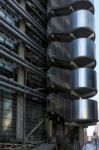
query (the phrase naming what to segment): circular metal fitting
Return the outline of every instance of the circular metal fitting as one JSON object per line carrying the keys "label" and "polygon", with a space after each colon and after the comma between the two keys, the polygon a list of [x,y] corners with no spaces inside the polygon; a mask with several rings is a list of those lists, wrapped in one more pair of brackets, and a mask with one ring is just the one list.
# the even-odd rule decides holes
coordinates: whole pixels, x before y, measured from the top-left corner
{"label": "circular metal fitting", "polygon": [[77,123],[85,124],[88,123],[97,122],[98,120],[98,109],[97,102],[95,100],[87,99],[77,99],[79,100],[74,100],[72,104],[72,121],[76,122]]}

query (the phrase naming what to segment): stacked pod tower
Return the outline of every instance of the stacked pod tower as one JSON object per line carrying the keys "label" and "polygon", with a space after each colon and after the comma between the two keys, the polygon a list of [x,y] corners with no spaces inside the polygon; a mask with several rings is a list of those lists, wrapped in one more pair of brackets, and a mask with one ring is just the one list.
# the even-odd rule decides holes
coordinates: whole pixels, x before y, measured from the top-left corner
{"label": "stacked pod tower", "polygon": [[95,68],[96,64],[95,51],[95,35],[94,12],[94,2],[91,0],[55,0],[48,0],[47,8],[48,16],[47,34],[48,40],[47,56],[48,68],[49,68],[47,74],[47,86],[49,90],[49,94],[48,97],[52,98],[54,94],[54,101],[59,95],[59,99],[63,99],[63,97],[66,99],[70,99],[70,100],[72,104],[69,112],[73,111],[72,112],[72,116],[68,115],[69,117],[67,120],[77,123],[82,124],[88,124],[97,122],[98,119],[97,114],[97,104],[96,100],[88,99],[96,95],[97,91],[97,82]]}

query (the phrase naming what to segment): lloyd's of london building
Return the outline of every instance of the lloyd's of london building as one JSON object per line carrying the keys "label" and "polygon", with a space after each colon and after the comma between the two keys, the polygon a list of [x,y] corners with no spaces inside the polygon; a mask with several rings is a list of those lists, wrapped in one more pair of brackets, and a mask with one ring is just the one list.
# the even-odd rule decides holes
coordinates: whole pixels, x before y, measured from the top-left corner
{"label": "lloyd's of london building", "polygon": [[83,128],[96,123],[98,120],[97,102],[91,98],[97,94],[97,77],[95,69],[96,65],[95,47],[95,25],[94,12],[95,12],[93,0],[45,0],[0,0],[0,145],[2,149],[10,148],[30,149],[35,147],[39,147],[39,149],[45,148],[48,150],[49,145],[50,150],[64,148],[75,150],[78,150],[83,143]]}

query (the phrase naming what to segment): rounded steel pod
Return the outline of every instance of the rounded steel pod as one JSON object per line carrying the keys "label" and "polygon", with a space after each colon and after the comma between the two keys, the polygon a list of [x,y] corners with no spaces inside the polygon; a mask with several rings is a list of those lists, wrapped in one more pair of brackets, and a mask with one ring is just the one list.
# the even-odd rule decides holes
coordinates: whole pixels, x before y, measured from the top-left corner
{"label": "rounded steel pod", "polygon": [[75,37],[88,37],[93,39],[93,41],[95,37],[94,28],[94,15],[88,11],[86,10],[78,10],[80,11],[76,11],[71,14],[72,15],[66,16],[59,16],[51,18],[49,22],[48,23],[47,30],[48,36],[50,36],[50,38],[54,37],[52,38],[62,37],[66,38],[66,34],[70,34],[70,37],[73,37],[75,40]]}
{"label": "rounded steel pod", "polygon": [[61,94],[60,93],[56,94],[54,93],[52,93],[48,95],[47,98],[48,105],[47,110],[51,112],[53,112],[61,117],[65,119],[65,120],[70,122],[71,121],[71,117],[72,105],[72,101]]}
{"label": "rounded steel pod", "polygon": [[77,10],[79,11],[74,11],[76,12],[72,13],[71,18],[71,29],[74,30],[74,29],[84,27],[89,28],[93,30],[94,30],[95,26],[95,22],[93,14],[92,15],[89,11],[85,10]]}
{"label": "rounded steel pod", "polygon": [[74,63],[74,65],[77,65],[73,67],[85,67],[94,68],[96,65],[96,52],[95,54],[96,47],[95,43],[90,39],[86,38],[80,38],[75,40],[74,40],[70,43],[70,47],[71,59]]}
{"label": "rounded steel pod", "polygon": [[98,112],[97,101],[96,101],[89,99],[77,99],[79,100],[74,100],[72,104],[72,121],[73,121],[77,123],[83,124],[97,122],[98,120]]}
{"label": "rounded steel pod", "polygon": [[72,72],[72,80],[71,78],[72,82],[71,80],[72,86],[72,94],[78,97],[84,98],[88,98],[93,96],[96,95],[97,91],[97,84],[96,77],[96,73],[93,69],[89,68],[77,68],[79,69],[74,69]]}
{"label": "rounded steel pod", "polygon": [[57,15],[67,14],[67,15],[71,13],[72,11],[80,9],[85,9],[91,11],[93,14],[94,12],[94,4],[93,0],[68,0],[70,1],[66,0],[65,1],[63,0],[59,1],[61,0],[54,0],[54,1],[52,0],[48,0],[47,7],[47,13],[52,16],[54,16],[56,13],[56,15],[59,14]]}
{"label": "rounded steel pod", "polygon": [[48,70],[47,75],[47,87],[50,88],[48,87],[56,89],[56,91],[66,91],[71,89],[70,85],[71,85],[70,81],[71,83],[71,71],[67,69],[63,69],[54,67],[52,67]]}
{"label": "rounded steel pod", "polygon": [[95,53],[95,44],[91,39],[83,38],[78,38],[80,39],[76,39],[69,43],[65,42],[51,42],[48,46],[47,51],[48,59],[48,63],[53,65],[58,66],[66,67],[66,66],[71,68],[82,67],[90,67],[94,68],[96,64]]}
{"label": "rounded steel pod", "polygon": [[70,44],[66,42],[52,42],[48,45],[47,50],[47,59],[48,65],[53,66],[68,67],[68,66],[70,63],[71,56],[69,55],[71,55],[70,52]]}

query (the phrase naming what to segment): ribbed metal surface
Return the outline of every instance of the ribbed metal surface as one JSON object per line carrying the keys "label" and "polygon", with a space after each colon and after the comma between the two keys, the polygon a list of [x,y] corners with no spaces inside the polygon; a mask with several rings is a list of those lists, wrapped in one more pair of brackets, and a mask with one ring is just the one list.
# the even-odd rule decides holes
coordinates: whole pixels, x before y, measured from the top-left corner
{"label": "ribbed metal surface", "polygon": [[90,67],[94,68],[96,63],[95,56],[96,58],[95,53],[95,44],[92,40],[85,38],[78,38],[80,39],[76,39],[69,43],[65,42],[51,42],[48,46],[47,50],[48,60],[49,65],[50,63],[56,66],[61,66],[65,67],[66,66],[71,68],[75,68],[75,66],[80,67],[84,66],[86,67]]}
{"label": "ribbed metal surface", "polygon": [[[76,30],[80,28],[86,28],[84,29],[89,31],[87,32],[91,31],[89,32],[94,33],[94,18],[93,14],[86,10],[80,10],[73,12],[71,15],[67,16],[57,16],[50,19],[48,23],[47,30],[48,35],[56,33],[62,35],[63,33],[64,37],[66,33],[71,32],[74,30]],[[82,35],[82,30],[79,30],[80,33],[81,31],[81,37]]]}
{"label": "ribbed metal surface", "polygon": [[[18,119],[23,120],[22,125],[24,129],[22,129],[23,134],[21,139],[29,133],[39,122],[43,117],[45,113],[44,111],[45,107],[42,103],[44,103],[46,99],[46,94],[39,90],[46,87],[46,71],[41,68],[46,68],[46,42],[47,44],[46,35],[47,16],[46,5],[46,1],[42,0],[26,0],[28,1],[15,0],[9,1],[11,0],[0,0],[0,84],[1,88],[0,91],[0,98],[1,96],[0,103],[0,141],[9,140],[13,140],[13,138],[16,143],[17,132],[18,125],[17,121]],[[22,111],[20,111],[20,118],[17,117],[18,112],[17,105],[18,95],[23,95],[24,103],[24,114],[22,119]],[[43,124],[39,131],[34,135],[32,137],[34,141],[39,141],[45,138],[45,127]],[[23,76],[23,85],[19,82],[18,78],[19,74],[19,68]],[[12,93],[6,94],[8,88]],[[19,53],[19,47],[21,46],[22,51]],[[25,7],[24,9],[22,5],[22,1]],[[4,93],[2,91],[4,87]],[[12,95],[13,91],[15,95]],[[19,139],[18,140],[20,141],[20,137]]]}
{"label": "ribbed metal surface", "polygon": [[95,95],[96,95],[97,91],[97,86],[96,73],[93,69],[87,68],[79,68],[81,69],[77,69],[73,70],[72,75],[72,87],[73,91],[77,93],[79,96],[80,97],[86,98],[91,97]]}
{"label": "ribbed metal surface", "polygon": [[[53,0],[55,1],[51,0],[48,0],[47,9],[49,15],[50,12],[50,16],[52,12],[54,16],[55,14],[55,13],[59,15],[60,14],[66,13],[64,14],[72,13],[70,12],[78,9],[90,9],[88,10],[94,12],[94,1],[92,0],[64,0],[66,1],[62,0],[61,1],[59,0]],[[72,7],[73,9],[74,10],[71,9]]]}
{"label": "ribbed metal surface", "polygon": [[53,67],[49,69],[47,73],[47,80],[48,78],[47,82],[47,86],[53,88],[55,88],[57,92],[58,90],[62,91],[66,91],[71,89],[71,74],[70,70],[62,69]]}
{"label": "ribbed metal surface", "polygon": [[[44,106],[45,108],[44,104],[36,102],[35,102],[32,100],[36,98],[28,97],[27,96],[25,115],[26,115],[25,117],[26,125],[25,132],[26,136],[30,133],[33,128],[37,126],[37,125],[41,120],[42,119],[44,118],[45,113]],[[30,138],[34,141],[41,140],[41,141],[45,139],[46,137],[46,135],[45,124],[43,124]]]}
{"label": "ribbed metal surface", "polygon": [[93,69],[87,68],[81,68],[75,69],[71,71],[72,70],[58,68],[54,67],[53,67],[49,69],[47,75],[48,80],[47,81],[47,86],[51,88],[56,89],[56,91],[62,91],[67,92],[65,91],[69,90],[71,94],[78,97],[87,98],[91,97],[95,95],[96,95],[97,91],[97,84],[96,77],[96,73]]}
{"label": "ribbed metal surface", "polygon": [[3,139],[9,140],[15,138],[16,132],[16,101],[14,101],[15,93],[13,91],[3,88],[0,87],[0,140]]}
{"label": "ribbed metal surface", "polygon": [[87,123],[91,123],[91,122],[99,120],[98,119],[97,113],[98,115],[97,111],[98,113],[97,106],[97,102],[93,100],[87,99],[89,100],[85,99],[77,99],[79,100],[75,100],[73,103],[72,109],[73,107],[72,116],[72,120],[79,123],[83,124],[84,122],[84,124]]}
{"label": "ribbed metal surface", "polygon": [[[98,119],[97,104],[97,102],[89,99],[88,98],[95,96],[97,93],[97,78],[96,73],[94,69],[96,65],[95,48],[95,42],[94,44],[95,36],[95,30],[94,7],[94,1],[92,0],[55,0],[48,0],[47,7],[48,18],[47,31],[48,44],[47,51],[47,59],[49,68],[47,72],[47,85],[49,90],[48,97],[52,107],[52,112],[56,113],[58,116],[62,116],[64,109],[64,101],[61,94],[65,95],[65,97],[69,97],[70,101],[73,105],[69,108],[65,107],[65,112],[69,110],[68,115],[72,114],[72,121],[82,125],[88,125],[91,123],[96,123]],[[61,107],[60,111],[57,109]],[[61,115],[59,114],[61,110]],[[74,141],[76,140],[74,136]],[[61,101],[61,103],[58,102]],[[61,117],[64,118],[66,117]]]}
{"label": "ribbed metal surface", "polygon": [[55,93],[48,95],[47,99],[48,101],[48,107],[47,108],[48,112],[52,112],[56,114],[65,119],[65,121],[69,121],[70,123],[71,119],[71,113],[72,105],[71,100],[67,99],[64,95],[63,97],[62,94],[53,94]]}

